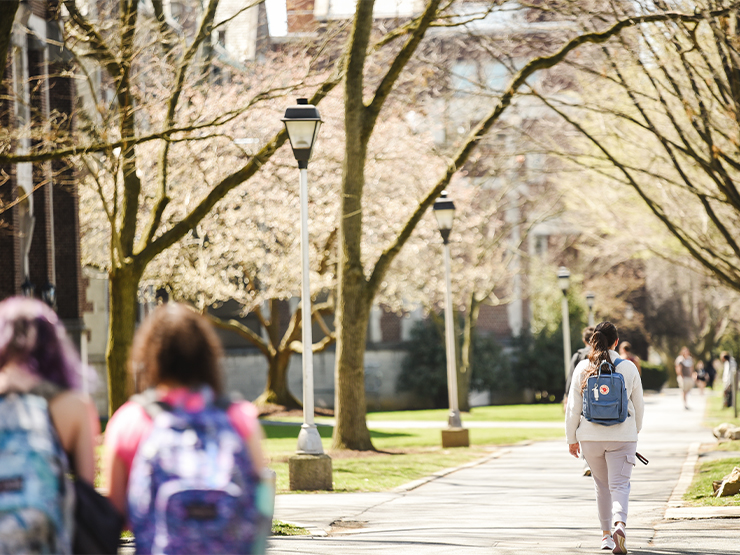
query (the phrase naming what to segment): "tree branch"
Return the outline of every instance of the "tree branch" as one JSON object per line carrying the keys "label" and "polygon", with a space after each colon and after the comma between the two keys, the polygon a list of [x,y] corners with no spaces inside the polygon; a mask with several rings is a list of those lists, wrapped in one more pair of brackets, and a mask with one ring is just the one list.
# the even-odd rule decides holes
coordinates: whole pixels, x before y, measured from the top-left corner
{"label": "tree branch", "polygon": [[482,121],[471,131],[466,141],[458,150],[441,179],[430,190],[407,221],[391,245],[387,247],[378,260],[368,281],[369,299],[376,293],[391,263],[411,235],[415,227],[423,215],[449,183],[454,174],[462,167],[476,147],[478,143],[509,106],[514,96],[532,75],[541,70],[550,68],[561,62],[573,51],[585,44],[597,44],[604,43],[624,30],[637,25],[665,21],[700,21],[708,17],[718,17],[727,14],[740,3],[736,2],[730,7],[699,14],[689,14],[677,12],[669,12],[630,17],[614,24],[602,31],[582,34],[570,40],[554,54],[535,58],[522,67],[511,80],[498,102]]}

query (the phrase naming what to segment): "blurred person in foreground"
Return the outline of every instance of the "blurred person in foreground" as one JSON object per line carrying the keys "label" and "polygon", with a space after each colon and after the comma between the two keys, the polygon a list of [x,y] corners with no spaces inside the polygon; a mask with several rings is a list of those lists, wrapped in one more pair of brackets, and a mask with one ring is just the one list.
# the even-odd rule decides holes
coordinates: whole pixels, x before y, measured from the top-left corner
{"label": "blurred person in foreground", "polygon": [[137,553],[263,553],[272,515],[273,493],[265,494],[261,479],[265,468],[261,445],[262,433],[256,408],[249,402],[230,402],[224,399],[221,345],[211,325],[200,315],[183,305],[171,302],[157,307],[135,334],[130,360],[131,371],[146,389],[119,408],[108,423],[105,440],[104,481],[108,484],[110,500],[128,517],[135,539]]}
{"label": "blurred person in foreground", "polygon": [[[603,322],[596,326],[591,339],[591,351],[588,359],[580,362],[574,373],[565,417],[566,435],[570,454],[577,458],[582,452],[591,469],[595,487],[599,521],[602,529],[601,549],[609,549],[618,554],[626,553],[626,532],[631,474],[636,462],[636,446],[643,419],[644,407],[642,384],[636,365],[620,358],[615,350],[619,341],[617,328],[610,322]],[[612,425],[604,425],[587,420],[583,414],[584,396],[589,378],[602,372],[605,366],[622,375],[627,401],[627,415],[623,422]],[[607,388],[602,394],[610,393]]]}
{"label": "blurred person in foreground", "polygon": [[56,313],[43,302],[33,299],[17,297],[0,302],[0,553],[72,553],[74,496],[68,472],[93,485],[95,476],[94,439],[99,433],[99,421],[95,408],[86,396],[77,390],[82,369],[79,359]]}

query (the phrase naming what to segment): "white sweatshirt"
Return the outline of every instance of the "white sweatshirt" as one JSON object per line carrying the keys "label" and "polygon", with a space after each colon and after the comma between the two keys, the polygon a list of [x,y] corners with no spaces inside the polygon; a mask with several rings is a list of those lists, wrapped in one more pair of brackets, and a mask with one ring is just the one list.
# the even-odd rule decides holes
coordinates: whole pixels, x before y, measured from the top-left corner
{"label": "white sweatshirt", "polygon": [[[637,441],[639,432],[642,427],[644,409],[643,392],[641,379],[636,367],[631,361],[623,360],[616,368],[618,373],[623,374],[628,400],[628,417],[624,422],[611,426],[606,426],[588,421],[582,417],[582,407],[583,401],[581,387],[584,375],[590,364],[589,359],[580,362],[574,370],[567,402],[565,418],[566,438],[569,445],[582,441]],[[616,360],[619,356],[616,351],[610,350],[609,353],[612,361]]]}

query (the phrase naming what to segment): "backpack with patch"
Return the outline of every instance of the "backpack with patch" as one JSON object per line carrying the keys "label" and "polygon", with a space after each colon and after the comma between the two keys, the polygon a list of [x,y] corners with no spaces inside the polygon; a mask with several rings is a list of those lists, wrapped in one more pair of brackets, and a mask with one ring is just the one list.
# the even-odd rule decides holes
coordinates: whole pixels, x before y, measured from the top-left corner
{"label": "backpack with patch", "polygon": [[71,527],[73,508],[70,483],[67,477],[67,459],[50,418],[47,400],[40,395],[8,393],[0,396],[0,553],[43,553],[66,554],[71,553]]}
{"label": "backpack with patch", "polygon": [[128,492],[129,517],[134,535],[137,553],[204,554],[263,553],[272,518],[271,508],[267,516],[258,492],[260,479],[255,470],[243,439],[231,425],[226,412],[229,403],[213,402],[211,390],[204,390],[206,407],[195,413],[156,400],[151,390],[132,399],[142,405],[153,420],[152,432],[139,445],[130,472]]}
{"label": "backpack with patch", "polygon": [[617,357],[613,364],[603,360],[599,367],[597,374],[589,377],[583,392],[583,415],[586,420],[599,424],[609,426],[624,422],[628,415],[628,398],[625,385],[624,377],[616,371],[616,367],[624,360]]}

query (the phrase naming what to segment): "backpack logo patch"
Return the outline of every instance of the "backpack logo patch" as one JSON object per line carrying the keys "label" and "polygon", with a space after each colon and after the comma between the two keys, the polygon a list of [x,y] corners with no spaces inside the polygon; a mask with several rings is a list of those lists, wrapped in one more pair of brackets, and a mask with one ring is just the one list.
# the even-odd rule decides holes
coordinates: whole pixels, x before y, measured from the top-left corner
{"label": "backpack logo patch", "polygon": [[600,386],[599,391],[602,395],[608,395],[610,390],[608,386],[609,385],[604,384]]}

